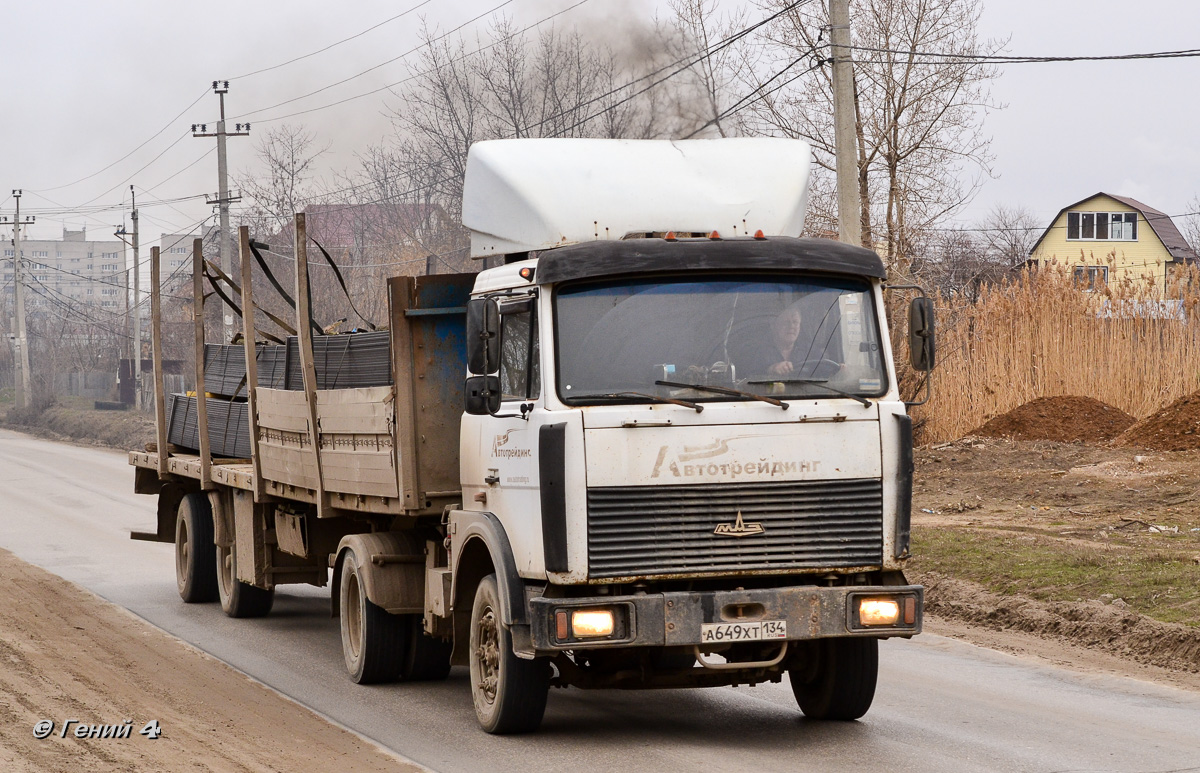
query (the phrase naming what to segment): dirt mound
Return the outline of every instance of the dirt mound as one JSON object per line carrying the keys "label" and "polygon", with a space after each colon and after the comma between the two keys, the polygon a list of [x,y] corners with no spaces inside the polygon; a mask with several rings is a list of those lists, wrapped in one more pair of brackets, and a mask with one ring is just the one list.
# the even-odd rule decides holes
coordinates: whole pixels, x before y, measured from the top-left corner
{"label": "dirt mound", "polygon": [[1116,445],[1132,446],[1164,451],[1182,451],[1200,448],[1200,391],[1179,399],[1168,406],[1131,426],[1114,441]]}
{"label": "dirt mound", "polygon": [[1046,440],[1060,442],[1097,442],[1111,440],[1135,423],[1135,419],[1121,410],[1089,397],[1075,396],[1040,397],[992,419],[969,434],[986,437],[1002,437],[1020,440]]}
{"label": "dirt mound", "polygon": [[1123,601],[1045,602],[1024,597],[995,594],[972,582],[950,578],[934,572],[927,572],[915,577],[926,587],[926,607],[931,613],[995,630],[1016,630],[1108,652],[1142,663],[1189,672],[1200,672],[1200,630],[1179,624],[1160,622],[1129,609]]}

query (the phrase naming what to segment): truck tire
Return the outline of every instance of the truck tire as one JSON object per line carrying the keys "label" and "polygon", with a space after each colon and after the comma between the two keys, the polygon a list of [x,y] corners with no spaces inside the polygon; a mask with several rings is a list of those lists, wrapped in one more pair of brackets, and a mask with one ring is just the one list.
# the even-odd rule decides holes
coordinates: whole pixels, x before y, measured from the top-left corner
{"label": "truck tire", "polygon": [[201,603],[215,601],[218,593],[215,555],[213,550],[214,536],[211,508],[207,495],[200,493],[188,493],[181,499],[177,512],[175,547],[177,586],[182,600],[187,603]]}
{"label": "truck tire", "polygon": [[450,659],[452,646],[449,642],[431,637],[425,633],[422,614],[404,615],[407,641],[400,673],[400,679],[407,682],[420,681],[435,681],[447,679],[450,669]]}
{"label": "truck tire", "polygon": [[872,704],[878,676],[878,640],[871,638],[834,638],[814,642],[813,650],[816,661],[805,667],[789,669],[789,678],[799,707],[807,717],[819,720],[856,720],[866,714]]}
{"label": "truck tire", "polygon": [[267,616],[273,606],[274,590],[261,589],[237,579],[236,550],[232,547],[216,546],[215,559],[217,567],[218,594],[222,609],[231,618],[251,618]]}
{"label": "truck tire", "polygon": [[347,669],[353,681],[359,684],[374,684],[394,681],[399,678],[405,652],[407,626],[401,616],[391,614],[368,599],[355,553],[351,549],[345,556],[339,588],[340,625],[343,653]]}
{"label": "truck tire", "polygon": [[486,732],[493,734],[521,733],[536,730],[541,724],[548,696],[550,673],[549,663],[543,659],[524,660],[517,657],[513,650],[510,632],[501,623],[501,609],[496,577],[492,573],[480,581],[472,606],[469,649],[470,680],[474,705],[479,723]]}

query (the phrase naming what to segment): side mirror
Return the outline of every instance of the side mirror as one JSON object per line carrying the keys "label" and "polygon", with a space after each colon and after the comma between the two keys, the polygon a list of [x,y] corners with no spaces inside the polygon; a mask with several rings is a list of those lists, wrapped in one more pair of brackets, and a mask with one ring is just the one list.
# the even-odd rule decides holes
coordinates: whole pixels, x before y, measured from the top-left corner
{"label": "side mirror", "polygon": [[472,376],[466,379],[465,386],[465,413],[472,415],[495,415],[499,410],[501,403],[501,388],[499,376],[490,375],[488,376]]}
{"label": "side mirror", "polygon": [[467,321],[466,325],[468,370],[474,374],[491,374],[498,371],[500,358],[500,326],[498,305],[493,298],[471,299],[467,304]]}
{"label": "side mirror", "polygon": [[935,363],[934,305],[931,298],[922,296],[912,299],[909,312],[909,335],[910,361],[914,369],[927,372],[933,370]]}

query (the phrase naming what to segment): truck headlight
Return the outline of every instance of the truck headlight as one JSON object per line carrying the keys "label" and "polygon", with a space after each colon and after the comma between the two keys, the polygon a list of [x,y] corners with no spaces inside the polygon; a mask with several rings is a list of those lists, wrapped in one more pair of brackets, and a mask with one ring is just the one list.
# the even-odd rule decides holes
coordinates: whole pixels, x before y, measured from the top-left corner
{"label": "truck headlight", "polygon": [[900,606],[897,600],[893,599],[862,598],[859,602],[859,622],[865,626],[893,626],[898,623],[900,615]]}
{"label": "truck headlight", "polygon": [[574,637],[581,638],[607,637],[612,635],[615,627],[613,611],[609,610],[577,610],[571,612],[571,632]]}

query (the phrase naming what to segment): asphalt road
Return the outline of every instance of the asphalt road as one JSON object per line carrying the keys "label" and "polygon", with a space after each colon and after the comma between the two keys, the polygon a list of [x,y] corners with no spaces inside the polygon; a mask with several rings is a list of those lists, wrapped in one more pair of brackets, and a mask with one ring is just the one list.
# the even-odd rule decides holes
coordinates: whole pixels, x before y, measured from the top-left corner
{"label": "asphalt road", "polygon": [[279,592],[270,617],[251,621],[227,619],[216,604],[184,605],[176,594],[171,545],[129,541],[130,530],[154,530],[153,498],[131,494],[133,473],[123,454],[54,443],[0,430],[0,547],[88,589],[386,747],[438,771],[518,770],[527,771],[955,771],[1200,771],[1200,695],[1123,678],[1082,674],[1033,663],[931,634],[882,644],[880,684],[872,711],[858,723],[821,724],[803,719],[786,684],[693,691],[552,691],[542,731],[526,737],[491,737],[476,728],[464,669],[456,668],[445,683],[359,687],[345,676],[336,622],[330,618],[327,590],[288,586]]}

